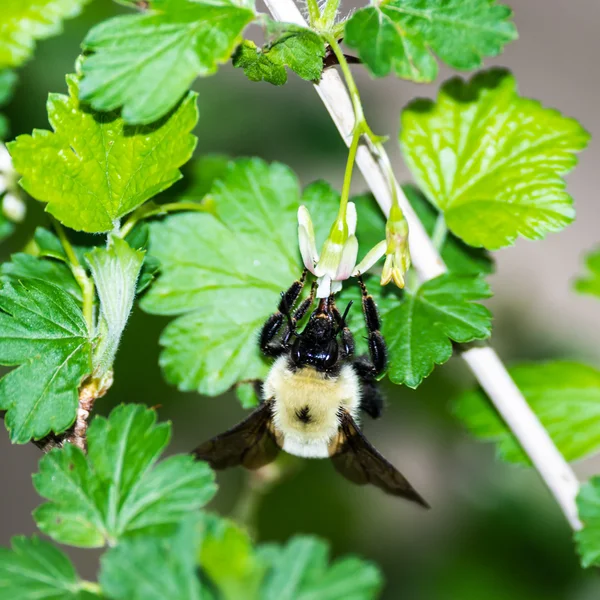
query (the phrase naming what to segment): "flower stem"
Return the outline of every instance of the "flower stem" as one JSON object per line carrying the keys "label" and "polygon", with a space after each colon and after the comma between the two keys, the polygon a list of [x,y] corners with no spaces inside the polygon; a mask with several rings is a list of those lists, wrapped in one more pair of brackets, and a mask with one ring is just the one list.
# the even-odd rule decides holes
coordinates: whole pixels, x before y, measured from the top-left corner
{"label": "flower stem", "polygon": [[67,257],[69,265],[74,277],[82,290],[83,302],[83,314],[86,321],[89,333],[93,333],[93,318],[94,284],[91,278],[89,278],[84,268],[81,264],[67,236],[64,228],[60,222],[51,216],[51,221]]}
{"label": "flower stem", "polygon": [[338,218],[344,222],[346,221],[346,210],[349,199],[353,169],[356,157],[356,155],[362,132],[361,128],[355,127],[351,144],[349,150],[342,189],[340,203],[339,213]]}
{"label": "flower stem", "polygon": [[173,212],[182,211],[193,211],[206,212],[210,210],[208,204],[189,201],[177,202],[160,205],[143,205],[135,211],[131,215],[121,228],[118,235],[122,238],[126,237],[139,221],[154,216],[162,215]]}

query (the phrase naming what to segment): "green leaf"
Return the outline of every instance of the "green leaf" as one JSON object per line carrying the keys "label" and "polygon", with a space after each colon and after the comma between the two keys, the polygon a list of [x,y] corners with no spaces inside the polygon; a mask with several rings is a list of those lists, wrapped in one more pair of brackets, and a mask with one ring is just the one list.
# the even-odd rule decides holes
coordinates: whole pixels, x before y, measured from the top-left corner
{"label": "green leaf", "polygon": [[112,600],[200,600],[201,594],[200,583],[196,574],[196,559],[200,543],[200,529],[197,515],[189,515],[171,536],[155,537],[141,536],[122,541],[118,546],[109,550],[101,559],[100,581],[102,589]]}
{"label": "green leaf", "polygon": [[164,115],[177,104],[197,76],[204,77],[215,73],[219,64],[228,61],[234,49],[241,40],[241,32],[255,17],[254,12],[231,0],[153,0],[152,5],[153,11],[149,14],[120,16],[101,23],[92,28],[83,42],[83,50],[94,53],[84,59],[82,67],[84,78],[81,85],[81,97],[90,102],[94,109],[102,111],[113,110],[122,105],[122,116],[128,124],[151,123]]}
{"label": "green leaf", "polygon": [[574,214],[571,197],[566,193],[563,177],[576,163],[575,153],[586,147],[589,136],[576,120],[564,117],[556,111],[544,108],[538,102],[518,96],[515,79],[505,71],[494,69],[477,75],[469,82],[454,78],[444,85],[436,102],[420,100],[409,105],[402,113],[401,145],[404,156],[417,182],[430,201],[444,213],[449,229],[469,245],[494,250],[512,244],[519,235],[529,239],[541,239],[546,233],[560,230],[573,220]]}
{"label": "green leaf", "polygon": [[600,298],[600,248],[594,251],[589,253],[586,258],[586,265],[588,273],[584,277],[580,277],[575,283],[575,290],[582,294],[589,294]]}
{"label": "green leaf", "polygon": [[136,294],[140,294],[148,288],[157,276],[160,269],[160,262],[154,257],[146,255],[149,242],[149,238],[150,232],[148,222],[140,221],[125,238],[130,247],[142,251],[144,255],[143,265],[138,278],[136,290]]}
{"label": "green leaf", "polygon": [[68,557],[62,552],[51,544],[36,537],[28,538],[20,535],[11,539],[12,549],[0,548],[0,598],[6,599],[31,600],[84,600],[84,596],[81,592],[82,585]]}
{"label": "green leaf", "polygon": [[[442,247],[441,255],[450,272],[463,275],[491,274],[494,270],[494,264],[490,255],[485,249],[469,246],[449,231]],[[404,185],[403,189],[410,203],[430,237],[434,231],[437,220],[441,215],[416,187],[411,185]]]}
{"label": "green leaf", "polygon": [[216,181],[221,179],[226,175],[231,159],[228,155],[214,153],[203,155],[192,161],[189,169],[185,174],[184,182],[188,184],[179,199],[181,201],[194,201],[198,202],[202,201],[209,192]]}
{"label": "green leaf", "polygon": [[0,22],[0,69],[19,66],[31,56],[34,50],[36,40],[45,38],[58,34],[62,31],[62,20],[75,17],[79,14],[82,8],[90,0],[2,0],[2,18]]}
{"label": "green leaf", "polygon": [[241,382],[235,386],[236,396],[240,402],[241,406],[246,409],[255,408],[260,402],[260,398],[255,385],[253,382]]}
{"label": "green leaf", "polygon": [[[38,257],[54,258],[64,263],[68,264],[69,260],[58,237],[50,231],[41,227],[37,227],[34,233],[33,239],[25,250],[32,255]],[[91,249],[91,247],[72,245],[73,250],[81,264],[85,266],[85,256]]]}
{"label": "green leaf", "polygon": [[0,277],[4,280],[8,279],[16,284],[23,279],[38,280],[56,285],[69,294],[75,299],[79,306],[82,302],[82,295],[81,288],[74,278],[70,268],[63,263],[58,261],[35,257],[24,253],[18,253],[11,256],[11,262],[2,263],[0,267]]}
{"label": "green leaf", "polygon": [[160,360],[166,379],[183,390],[195,390],[206,395],[218,395],[240,380],[263,378],[268,367],[258,351],[257,333],[266,318],[276,309],[280,292],[288,287],[301,273],[301,263],[297,257],[296,214],[300,199],[297,180],[288,168],[277,163],[269,165],[257,159],[233,162],[226,176],[216,183],[211,193],[220,220],[210,214],[185,214],[169,216],[162,222],[151,225],[151,252],[162,264],[162,273],[141,302],[142,309],[154,314],[181,315],[166,328],[160,340],[164,348]]}
{"label": "green leaf", "polygon": [[420,82],[433,81],[437,75],[438,65],[433,53],[450,66],[462,70],[471,70],[481,66],[483,57],[499,55],[505,44],[517,37],[515,25],[509,20],[512,14],[509,8],[492,0],[380,0],[355,12],[346,23],[344,41],[349,46],[357,49],[360,58],[374,76],[379,77],[386,76],[391,72],[400,77]]}
{"label": "green leaf", "polygon": [[376,598],[382,586],[382,578],[378,569],[372,564],[354,557],[341,558],[328,565],[328,548],[326,542],[310,537],[296,536],[284,548],[276,550],[272,547],[265,547],[262,554],[273,562],[262,590],[261,600],[337,600],[341,598],[345,600],[368,600]]}
{"label": "green leaf", "polygon": [[[515,382],[567,461],[579,460],[600,450],[600,371],[589,366],[572,362],[557,361],[540,364],[523,364],[509,370]],[[515,438],[511,434],[482,391],[471,391],[458,398],[454,412],[477,438],[497,442],[499,457],[508,462],[530,464]]]}
{"label": "green leaf", "polygon": [[223,600],[235,600],[243,598],[245,600],[260,600],[259,589],[267,568],[266,562],[259,557],[253,547],[251,539],[248,533],[237,526],[234,522],[207,513],[203,518],[204,531],[200,555],[200,563],[202,570],[222,595]]}
{"label": "green leaf", "polygon": [[[273,39],[259,49],[253,41],[244,41],[238,48],[233,58],[233,66],[243,68],[246,76],[252,81],[266,81],[274,85],[284,85],[287,80],[286,65],[302,79],[310,81],[319,81],[323,68],[323,61],[325,54],[325,46],[319,35],[313,31],[296,25],[277,23]],[[276,25],[270,25],[271,30]]]}
{"label": "green leaf", "polygon": [[583,523],[583,528],[575,533],[575,537],[577,548],[581,558],[582,567],[600,566],[600,477],[596,476],[586,483],[582,485],[577,498],[577,504],[580,518]]}
{"label": "green leaf", "polygon": [[[17,79],[16,74],[12,71],[7,69],[1,70],[0,68],[0,107],[2,107],[9,102],[12,96]],[[9,132],[9,125],[7,119],[0,113],[0,141],[6,138]]]}
{"label": "green leaf", "polygon": [[91,270],[92,276],[100,302],[100,311],[96,334],[99,340],[94,351],[94,361],[95,376],[101,378],[112,369],[118,346],[133,306],[137,282],[144,259],[144,251],[132,249],[126,241],[116,236],[109,236],[108,248],[95,248],[86,257]]}
{"label": "green leaf", "polygon": [[156,424],[156,412],[139,405],[128,404],[114,409],[108,418],[95,417],[88,430],[88,456],[72,444],[53,450],[40,461],[39,471],[34,477],[34,484],[39,494],[50,501],[36,509],[34,517],[41,531],[61,543],[84,547],[100,547],[108,543],[112,544],[133,533],[169,532],[186,514],[199,508],[213,496],[216,489],[212,472],[205,463],[195,462],[190,455],[175,455],[155,464],[169,441],[171,428],[169,423]]}
{"label": "green leaf", "polygon": [[489,297],[491,293],[488,284],[480,277],[450,274],[445,274],[423,283],[415,292],[406,290],[401,305],[382,315],[383,331],[390,355],[389,376],[393,382],[415,388],[432,372],[434,365],[446,362],[452,355],[452,341],[463,343],[487,338],[491,332],[491,314],[489,310],[475,301]]}
{"label": "green leaf", "polygon": [[83,378],[89,374],[91,369],[91,343],[81,309],[72,296],[54,284],[35,279],[24,279],[14,280],[10,277],[0,283],[0,364],[15,368],[0,380],[0,409],[7,410],[5,421],[13,443],[25,443],[32,439],[40,439],[52,432],[59,433],[67,429],[74,421],[78,404],[78,388]]}
{"label": "green leaf", "polygon": [[76,78],[69,76],[68,81],[70,96],[51,94],[48,101],[48,116],[55,133],[44,130],[34,130],[33,135],[22,135],[8,145],[17,171],[22,174],[21,185],[32,197],[47,203],[47,210],[67,226],[92,233],[112,230],[116,221],[142,204],[154,195],[167,188],[181,177],[179,167],[189,159],[195,146],[196,138],[189,133],[197,121],[195,95],[188,94],[177,109],[158,123],[143,127],[130,127],[116,114],[96,114],[79,104]]}

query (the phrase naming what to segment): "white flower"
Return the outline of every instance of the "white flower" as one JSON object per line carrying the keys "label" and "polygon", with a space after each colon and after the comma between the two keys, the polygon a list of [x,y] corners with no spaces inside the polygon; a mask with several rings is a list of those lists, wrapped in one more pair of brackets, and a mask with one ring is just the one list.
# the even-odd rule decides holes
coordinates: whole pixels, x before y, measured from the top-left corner
{"label": "white flower", "polygon": [[318,278],[317,298],[322,298],[338,292],[342,289],[342,282],[351,276],[355,266],[358,250],[358,241],[355,235],[357,218],[355,204],[349,201],[346,208],[345,214],[340,214],[332,226],[330,233],[323,246],[320,257],[317,251],[314,230],[310,214],[305,206],[301,206],[298,211],[298,234],[300,250],[304,264],[308,270]]}
{"label": "white flower", "polygon": [[2,201],[2,212],[5,217],[11,221],[19,223],[24,220],[26,212],[26,207],[24,202],[19,193],[19,189],[17,184],[18,176],[13,167],[12,160],[8,151],[4,145],[0,143],[0,196],[4,194]]}

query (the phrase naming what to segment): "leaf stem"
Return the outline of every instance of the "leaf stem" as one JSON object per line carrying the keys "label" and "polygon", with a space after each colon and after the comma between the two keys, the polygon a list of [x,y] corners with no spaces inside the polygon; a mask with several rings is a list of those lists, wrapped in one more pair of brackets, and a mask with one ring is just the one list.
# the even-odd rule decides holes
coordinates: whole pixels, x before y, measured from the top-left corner
{"label": "leaf stem", "polygon": [[309,21],[312,26],[316,26],[320,21],[321,15],[317,0],[307,0],[307,6],[309,18]]}
{"label": "leaf stem", "polygon": [[88,277],[84,267],[81,264],[67,236],[64,228],[60,222],[51,216],[51,221],[63,248],[67,257],[69,265],[74,277],[82,290],[83,302],[83,314],[90,334],[93,333],[93,305],[95,288],[92,279]]}
{"label": "leaf stem", "polygon": [[334,23],[339,8],[340,0],[327,0],[326,4],[322,13],[319,24],[323,29],[330,30]]}
{"label": "leaf stem", "polygon": [[155,216],[162,215],[173,212],[184,211],[193,211],[206,212],[210,210],[208,204],[189,201],[183,201],[181,202],[176,202],[160,205],[150,204],[139,207],[129,218],[120,229],[118,235],[122,238],[126,237],[139,221],[145,219]]}

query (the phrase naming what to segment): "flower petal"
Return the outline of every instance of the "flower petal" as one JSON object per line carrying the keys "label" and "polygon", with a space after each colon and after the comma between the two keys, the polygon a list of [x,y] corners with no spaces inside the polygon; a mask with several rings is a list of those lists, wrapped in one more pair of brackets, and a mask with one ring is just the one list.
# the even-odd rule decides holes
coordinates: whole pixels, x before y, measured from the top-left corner
{"label": "flower petal", "polygon": [[26,215],[26,206],[22,199],[15,195],[9,192],[10,193],[5,194],[2,200],[2,211],[5,217],[14,222],[19,223],[23,221]]}
{"label": "flower petal", "polygon": [[318,281],[318,285],[316,294],[317,298],[324,298],[328,297],[331,293],[331,279],[328,274],[324,276],[319,278]]}
{"label": "flower petal", "polygon": [[351,276],[356,276],[360,274],[364,274],[386,253],[387,243],[384,239],[372,248],[354,270]]}
{"label": "flower petal", "polygon": [[393,254],[387,254],[386,258],[382,272],[380,283],[383,286],[387,285],[392,279],[393,273]]}
{"label": "flower petal", "polygon": [[310,214],[307,208],[303,205],[301,205],[298,210],[297,214],[299,226],[303,226],[306,230],[310,244],[310,251],[315,263],[319,261],[319,257],[316,246],[316,242],[313,224]]}
{"label": "flower petal", "polygon": [[346,213],[346,224],[348,228],[348,236],[354,236],[356,231],[357,221],[357,216],[356,207],[354,202],[348,202]]}
{"label": "flower petal", "polygon": [[334,279],[337,281],[342,281],[348,279],[351,275],[355,267],[358,251],[358,241],[355,235],[351,235],[344,245],[336,274]]}
{"label": "flower petal", "polygon": [[9,153],[4,144],[0,143],[0,171],[7,172],[13,171],[12,160]]}
{"label": "flower petal", "polygon": [[317,259],[312,251],[313,247],[311,244],[310,235],[305,226],[299,224],[298,229],[298,235],[299,247],[304,265],[313,274],[315,274],[315,264]]}

